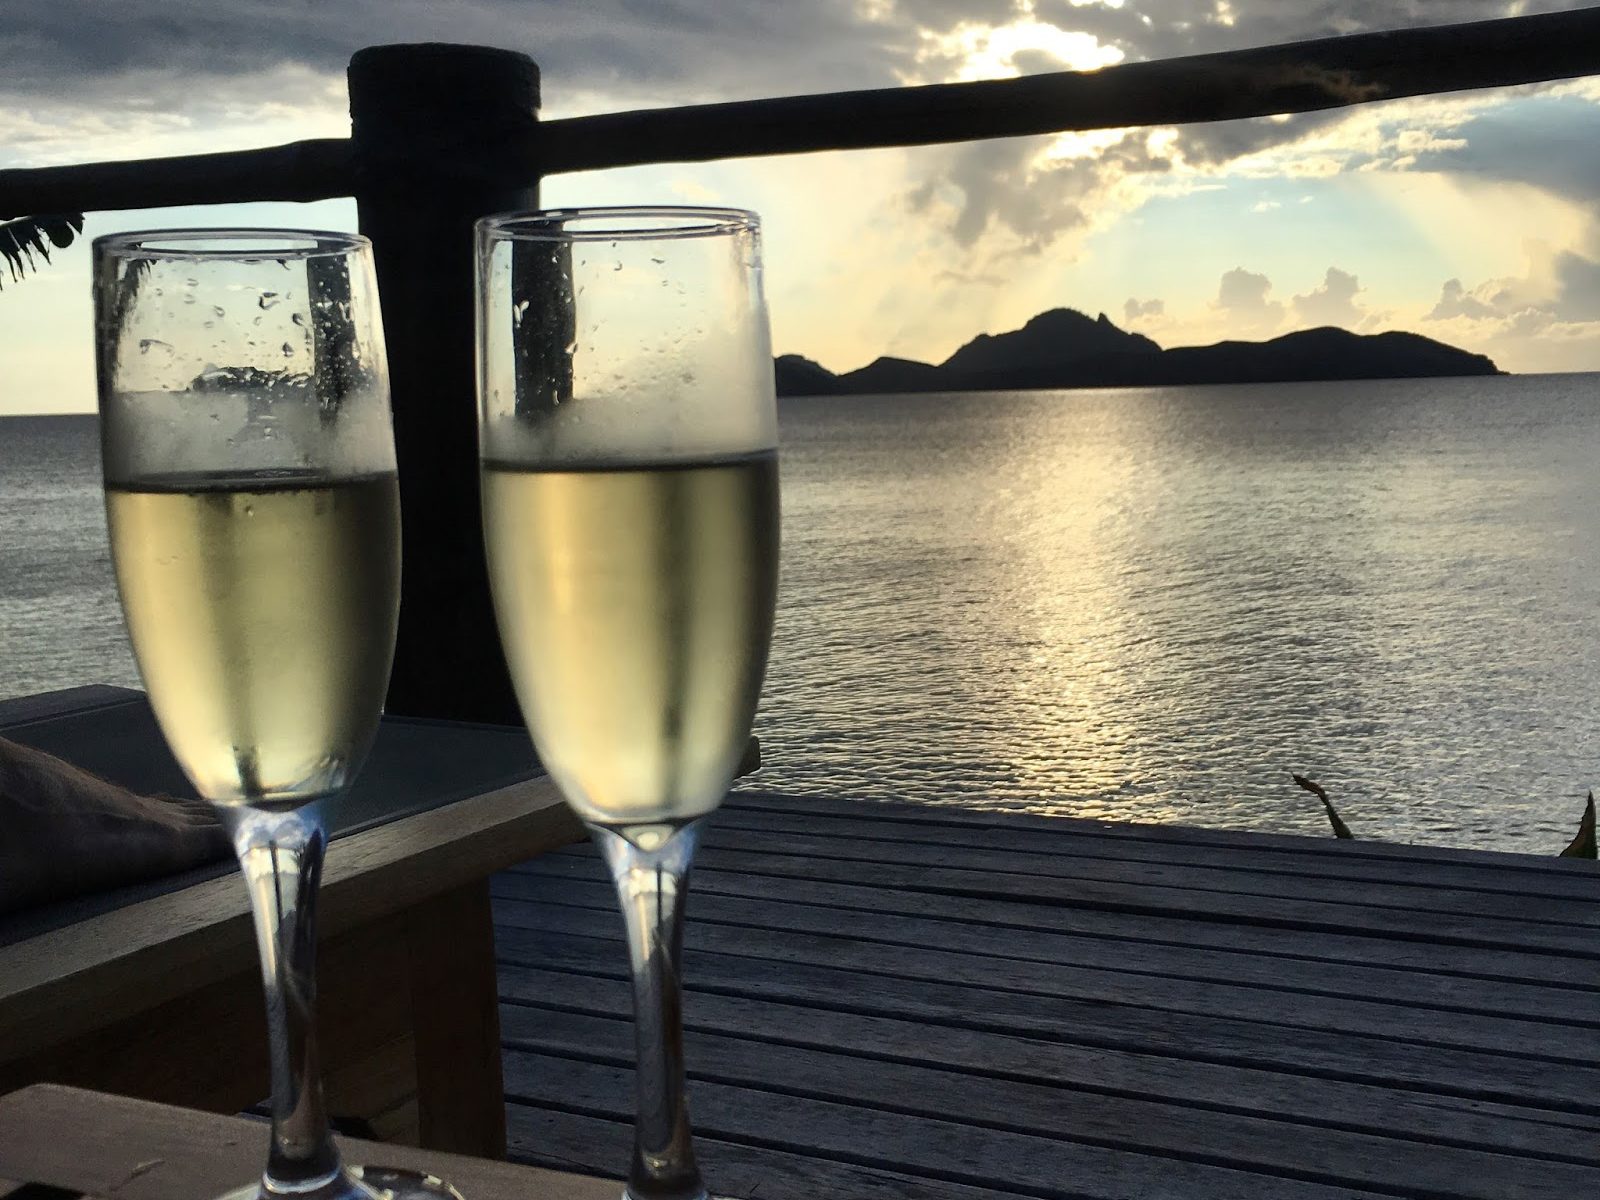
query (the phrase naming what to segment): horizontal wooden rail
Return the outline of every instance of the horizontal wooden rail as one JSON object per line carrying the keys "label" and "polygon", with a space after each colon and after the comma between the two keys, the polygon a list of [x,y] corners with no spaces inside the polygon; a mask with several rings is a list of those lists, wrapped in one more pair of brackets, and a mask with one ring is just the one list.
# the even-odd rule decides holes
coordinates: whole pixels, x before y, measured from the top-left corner
{"label": "horizontal wooden rail", "polygon": [[[1059,72],[1006,80],[884,89],[618,113],[545,122],[492,158],[459,163],[462,176],[504,171],[509,179],[640,164],[938,143],[1065,131],[1195,123],[1320,110],[1415,95],[1550,81],[1600,73],[1600,7],[1564,12],[1351,36],[1117,66],[1091,73]],[[348,142],[332,139],[221,154],[0,171],[0,214],[120,209],[181,204],[320,199],[356,192],[362,167]]]}
{"label": "horizontal wooden rail", "polygon": [[1090,73],[1059,72],[1008,80],[921,86],[611,114],[544,124],[540,165],[545,174],[655,162],[690,161],[828,150],[929,144],[1054,132],[1196,123],[1321,110],[1431,93],[1539,82],[1600,73],[1600,7],[1572,12],[1343,37],[1117,66]]}
{"label": "horizontal wooden rail", "polygon": [[268,201],[311,201],[352,194],[355,173],[353,144],[347,139],[315,139],[268,148],[153,159],[116,161],[0,171],[0,213],[9,216],[41,213],[100,211],[180,205]]}

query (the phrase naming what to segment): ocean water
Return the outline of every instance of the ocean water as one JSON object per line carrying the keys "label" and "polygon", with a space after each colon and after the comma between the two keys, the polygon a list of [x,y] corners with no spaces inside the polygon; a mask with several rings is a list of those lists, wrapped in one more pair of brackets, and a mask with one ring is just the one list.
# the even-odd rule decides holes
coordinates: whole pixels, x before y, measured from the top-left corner
{"label": "ocean water", "polygon": [[94,417],[0,417],[0,698],[89,683],[140,686],[116,597],[105,532],[97,425]]}
{"label": "ocean water", "polygon": [[[1586,789],[1600,781],[1600,706],[1594,702],[1600,653],[1600,375],[783,401],[784,569],[778,628],[761,715],[763,786],[792,792],[1326,834],[1320,808],[1287,777],[1294,770],[1321,780],[1360,837],[1555,853],[1573,834]],[[13,418],[0,424],[0,696],[97,681],[136,685],[106,558],[93,418]]]}

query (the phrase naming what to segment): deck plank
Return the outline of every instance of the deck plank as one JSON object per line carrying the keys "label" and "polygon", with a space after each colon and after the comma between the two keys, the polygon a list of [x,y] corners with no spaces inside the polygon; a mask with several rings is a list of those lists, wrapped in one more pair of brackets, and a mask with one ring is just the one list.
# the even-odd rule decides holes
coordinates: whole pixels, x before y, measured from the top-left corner
{"label": "deck plank", "polygon": [[[1366,843],[1149,827],[757,795],[737,796],[706,837],[695,876],[684,962],[691,1098],[713,1185],[774,1200],[830,1194],[877,1200],[1157,1197],[1305,1200],[1378,1195],[1463,1200],[1600,1194],[1600,929],[1600,876],[1591,865],[1467,851],[1416,852]],[[619,922],[600,863],[586,846],[545,855],[492,881],[511,1148],[525,1160],[604,1174],[625,1164],[631,1087],[629,994]]]}
{"label": "deck plank", "polygon": [[[1409,913],[1461,914],[1600,929],[1600,914],[1580,896],[1553,898],[1518,893],[1510,903],[1506,893],[1447,888],[1432,884],[1355,881],[1260,871],[1242,861],[1231,866],[1198,866],[1185,862],[1151,862],[1080,855],[1063,849],[986,849],[963,847],[958,851],[961,868],[1052,880],[1078,880],[1128,883],[1278,900],[1302,900],[1400,910]],[[702,852],[709,859],[718,852],[797,855],[820,860],[943,869],[951,860],[952,848],[946,844],[786,833],[779,837],[767,832],[724,828],[713,824],[702,840]]]}
{"label": "deck plank", "polygon": [[[1004,991],[938,981],[878,977],[867,980],[850,968],[756,959],[691,950],[685,953],[685,972],[691,987],[750,998],[789,999],[828,1010],[905,1017],[970,1029],[1020,1035],[1239,1066],[1252,1066],[1335,1079],[1393,1085],[1469,1098],[1587,1113],[1600,1109],[1600,1069],[1576,1064],[1524,1060],[1511,1056],[1394,1041],[1379,1035],[1312,1031],[1296,1037],[1292,1027],[1264,1025],[1250,1020],[1063,997]],[[606,940],[503,929],[505,962],[590,975],[611,970],[604,960],[621,958],[616,946]],[[508,989],[502,973],[504,997],[523,998]]]}
{"label": "deck plank", "polygon": [[[756,833],[769,838],[795,836],[882,841],[994,851],[1053,852],[1058,842],[1073,855],[1123,861],[1241,870],[1242,862],[1236,846],[1177,842],[1082,831],[1083,822],[1057,821],[1068,828],[1043,830],[961,824],[914,823],[874,815],[870,806],[855,806],[861,811],[819,819],[813,814],[737,805],[716,813],[711,830]],[[1498,861],[1430,862],[1426,873],[1416,872],[1412,860],[1314,853],[1261,846],[1249,849],[1248,872],[1282,875],[1295,879],[1400,884],[1416,888],[1449,888],[1533,897],[1587,901],[1594,897],[1595,883],[1586,873],[1531,870],[1518,859],[1513,867]]]}
{"label": "deck plank", "polygon": [[742,790],[731,795],[723,811],[806,813],[827,817],[868,814],[877,819],[920,825],[998,828],[1181,845],[1216,846],[1253,851],[1268,848],[1344,860],[1376,859],[1465,865],[1528,872],[1539,877],[1552,873],[1586,877],[1587,863],[1524,853],[1399,844],[1367,839],[1342,841],[1302,835],[1052,816],[973,808],[811,797]]}
{"label": "deck plank", "polygon": [[[1189,1200],[1230,1200],[1267,1178],[1276,1200],[1347,1200],[1372,1192],[1097,1146],[808,1097],[696,1079],[689,1096],[697,1127],[709,1136],[780,1149],[806,1148],[816,1157],[1025,1195],[1083,1195],[1118,1200],[1147,1200],[1155,1196]],[[624,1067],[513,1050],[506,1054],[507,1099],[557,1104],[583,1113],[622,1118],[632,1102],[632,1071]],[[1571,1200],[1572,1193],[1541,1189],[1527,1194]]]}
{"label": "deck plank", "polygon": [[940,864],[843,861],[774,849],[766,851],[729,850],[711,846],[697,857],[705,868],[758,875],[848,882],[886,889],[970,898],[1020,900],[1038,904],[1063,904],[1157,917],[1169,914],[1246,923],[1267,928],[1325,933],[1357,933],[1394,939],[1543,952],[1600,961],[1600,939],[1592,927],[1521,920],[1510,903],[1500,915],[1423,912],[1363,904],[1357,894],[1344,901],[1283,898],[1120,879],[1036,876],[968,866],[953,852]]}
{"label": "deck plank", "polygon": [[[879,981],[920,980],[956,983],[1011,994],[1057,997],[1088,1003],[1128,1005],[1177,1013],[1235,1018],[1288,1029],[1359,1034],[1381,1029],[1383,1038],[1425,1045],[1450,1046],[1549,1062],[1590,1063],[1599,1032],[1593,1024],[1569,1024],[1453,1011],[1446,1022],[1435,1009],[1348,997],[1329,997],[1308,992],[1030,961],[1017,957],[865,942],[853,938],[776,929],[702,923],[685,937],[690,952],[854,970],[867,987]],[[520,935],[568,934],[580,938],[621,939],[616,917],[600,911],[559,906],[526,906],[515,921],[507,917],[514,902],[499,902],[496,918],[507,932],[507,952],[532,960],[537,953]]]}
{"label": "deck plank", "polygon": [[[702,1134],[696,1138],[697,1156],[706,1174],[724,1195],[757,1199],[782,1195],[843,1200],[1016,1200],[1018,1194],[862,1166],[768,1147],[727,1141]],[[596,1161],[609,1167],[614,1176],[619,1165],[626,1165],[631,1148],[631,1127],[621,1114],[609,1119],[519,1103],[508,1104],[508,1138],[515,1157],[539,1165]]]}
{"label": "deck plank", "polygon": [[[1211,920],[1194,913],[1132,914],[1089,908],[894,890],[839,880],[816,880],[793,876],[761,876],[697,867],[693,878],[696,897],[719,896],[736,903],[754,899],[779,899],[871,914],[883,913],[922,916],[994,929],[997,945],[1016,944],[1004,931],[1044,931],[1100,938],[1129,946],[1168,945],[1241,952],[1269,958],[1394,967],[1462,978],[1543,983],[1578,991],[1592,990],[1595,976],[1593,964],[1546,953],[1450,946],[1320,931],[1315,938],[1287,938],[1281,930]],[[550,855],[518,866],[501,877],[507,880],[530,874],[558,881],[591,881],[600,877],[585,859]]]}
{"label": "deck plank", "polygon": [[[1262,1117],[1215,1113],[1151,1100],[1083,1094],[1069,1089],[900,1062],[878,1062],[871,1072],[860,1070],[852,1056],[692,1031],[685,1041],[693,1079],[922,1118],[947,1118],[950,1096],[961,1096],[960,1120],[967,1125],[1134,1153],[1155,1155],[1267,1175],[1308,1178],[1344,1187],[1387,1187],[1399,1180],[1418,1193],[1456,1192],[1473,1200],[1498,1200],[1529,1177],[1528,1164],[1519,1158],[1473,1148],[1437,1145],[1420,1157],[1404,1139],[1368,1133],[1351,1133]],[[624,1020],[522,1009],[508,1011],[507,1043],[515,1049],[630,1068],[632,1049],[631,1024]],[[1600,1193],[1600,1166],[1547,1162],[1538,1171],[1551,1196]]]}
{"label": "deck plank", "polygon": [[[694,927],[725,925],[838,936],[901,948],[939,947],[1005,958],[1192,980],[1253,985],[1326,997],[1371,998],[1439,1010],[1535,1019],[1600,1028],[1600,988],[1590,991],[1518,981],[1475,979],[1405,969],[1289,958],[1165,943],[1143,943],[1131,954],[1127,945],[1111,939],[1035,930],[1002,940],[986,925],[879,911],[874,912],[773,899],[696,894],[694,901]],[[543,906],[551,904],[599,911],[616,923],[614,890],[597,874],[593,881],[524,874],[503,874],[491,885],[499,923],[534,930],[546,926]]]}
{"label": "deck plank", "polygon": [[[1600,1164],[1600,1116],[1494,1103],[1386,1086],[1291,1074],[1257,1067],[1242,1067],[896,1018],[831,1011],[794,1003],[750,999],[692,990],[685,1003],[687,1028],[842,1053],[866,1060],[926,1063],[1003,1079],[1078,1089],[1090,1093],[1176,1102],[1199,1109],[1280,1118],[1307,1124],[1579,1163]],[[508,989],[520,998],[501,1007],[506,1029],[553,1012],[629,1017],[631,998],[626,983],[527,968],[507,968]]]}

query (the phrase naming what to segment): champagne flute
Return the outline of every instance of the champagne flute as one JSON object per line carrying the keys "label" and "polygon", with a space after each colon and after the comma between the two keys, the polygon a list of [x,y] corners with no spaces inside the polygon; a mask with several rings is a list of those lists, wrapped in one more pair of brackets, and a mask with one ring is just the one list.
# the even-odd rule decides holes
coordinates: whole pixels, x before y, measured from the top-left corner
{"label": "champagne flute", "polygon": [[755,714],[773,622],[778,560],[777,411],[755,215],[734,209],[569,209],[484,219],[478,223],[480,439],[484,533],[500,637],[523,714],[546,769],[591,831],[617,885],[631,958],[637,1052],[635,1145],[626,1195],[631,1200],[705,1200],[684,1099],[679,970],[683,905],[699,827],[730,786]]}
{"label": "champagne flute", "polygon": [[97,363],[108,530],[120,595],[138,667],[165,739],[198,793],[213,804],[232,836],[251,898],[267,1003],[272,1093],[271,1145],[262,1179],[229,1194],[229,1200],[291,1196],[313,1200],[452,1198],[454,1190],[431,1177],[383,1168],[345,1168],[330,1136],[322,1095],[314,1020],[314,904],[326,836],[321,810],[351,783],[377,730],[392,660],[399,597],[399,504],[384,347],[369,244],[364,238],[324,232],[243,229],[151,231],[102,237],[94,245]]}

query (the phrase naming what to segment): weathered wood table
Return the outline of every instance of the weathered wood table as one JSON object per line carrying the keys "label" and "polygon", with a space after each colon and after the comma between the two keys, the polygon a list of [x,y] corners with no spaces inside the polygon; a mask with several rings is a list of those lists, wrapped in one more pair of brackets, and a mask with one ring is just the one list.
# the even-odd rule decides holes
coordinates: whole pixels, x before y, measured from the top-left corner
{"label": "weathered wood table", "polygon": [[[320,1027],[330,1110],[384,1138],[475,1154],[501,1154],[505,1138],[488,880],[491,873],[583,836],[581,828],[534,766],[525,734],[503,729],[387,719],[355,793],[339,810],[324,872],[319,923]],[[183,876],[0,918],[0,1092],[43,1080],[62,1083],[236,1114],[263,1099],[268,1091],[263,1002],[246,892],[230,859]],[[140,692],[93,688],[0,704],[0,735],[33,744],[142,792],[186,787],[162,744]]]}
{"label": "weathered wood table", "polygon": [[[719,814],[704,843],[688,909],[686,1022],[691,1101],[709,1182],[727,1194],[771,1200],[1007,1200],[1024,1197],[1148,1200],[1329,1200],[1368,1197],[1580,1200],[1600,1192],[1600,869],[1588,862],[1166,827],[1148,827],[744,794]],[[610,885],[589,849],[550,853],[493,879],[511,1156],[580,1171],[615,1175],[627,1163],[631,1045],[623,949]]]}
{"label": "weathered wood table", "polygon": [[[51,1085],[41,1085],[0,1097],[0,1197],[60,1200],[81,1195],[129,1200],[209,1200],[258,1176],[266,1154],[267,1126],[263,1123]],[[616,1200],[618,1185],[591,1178],[482,1159],[339,1138],[345,1159],[428,1171],[449,1180],[471,1200]]]}

